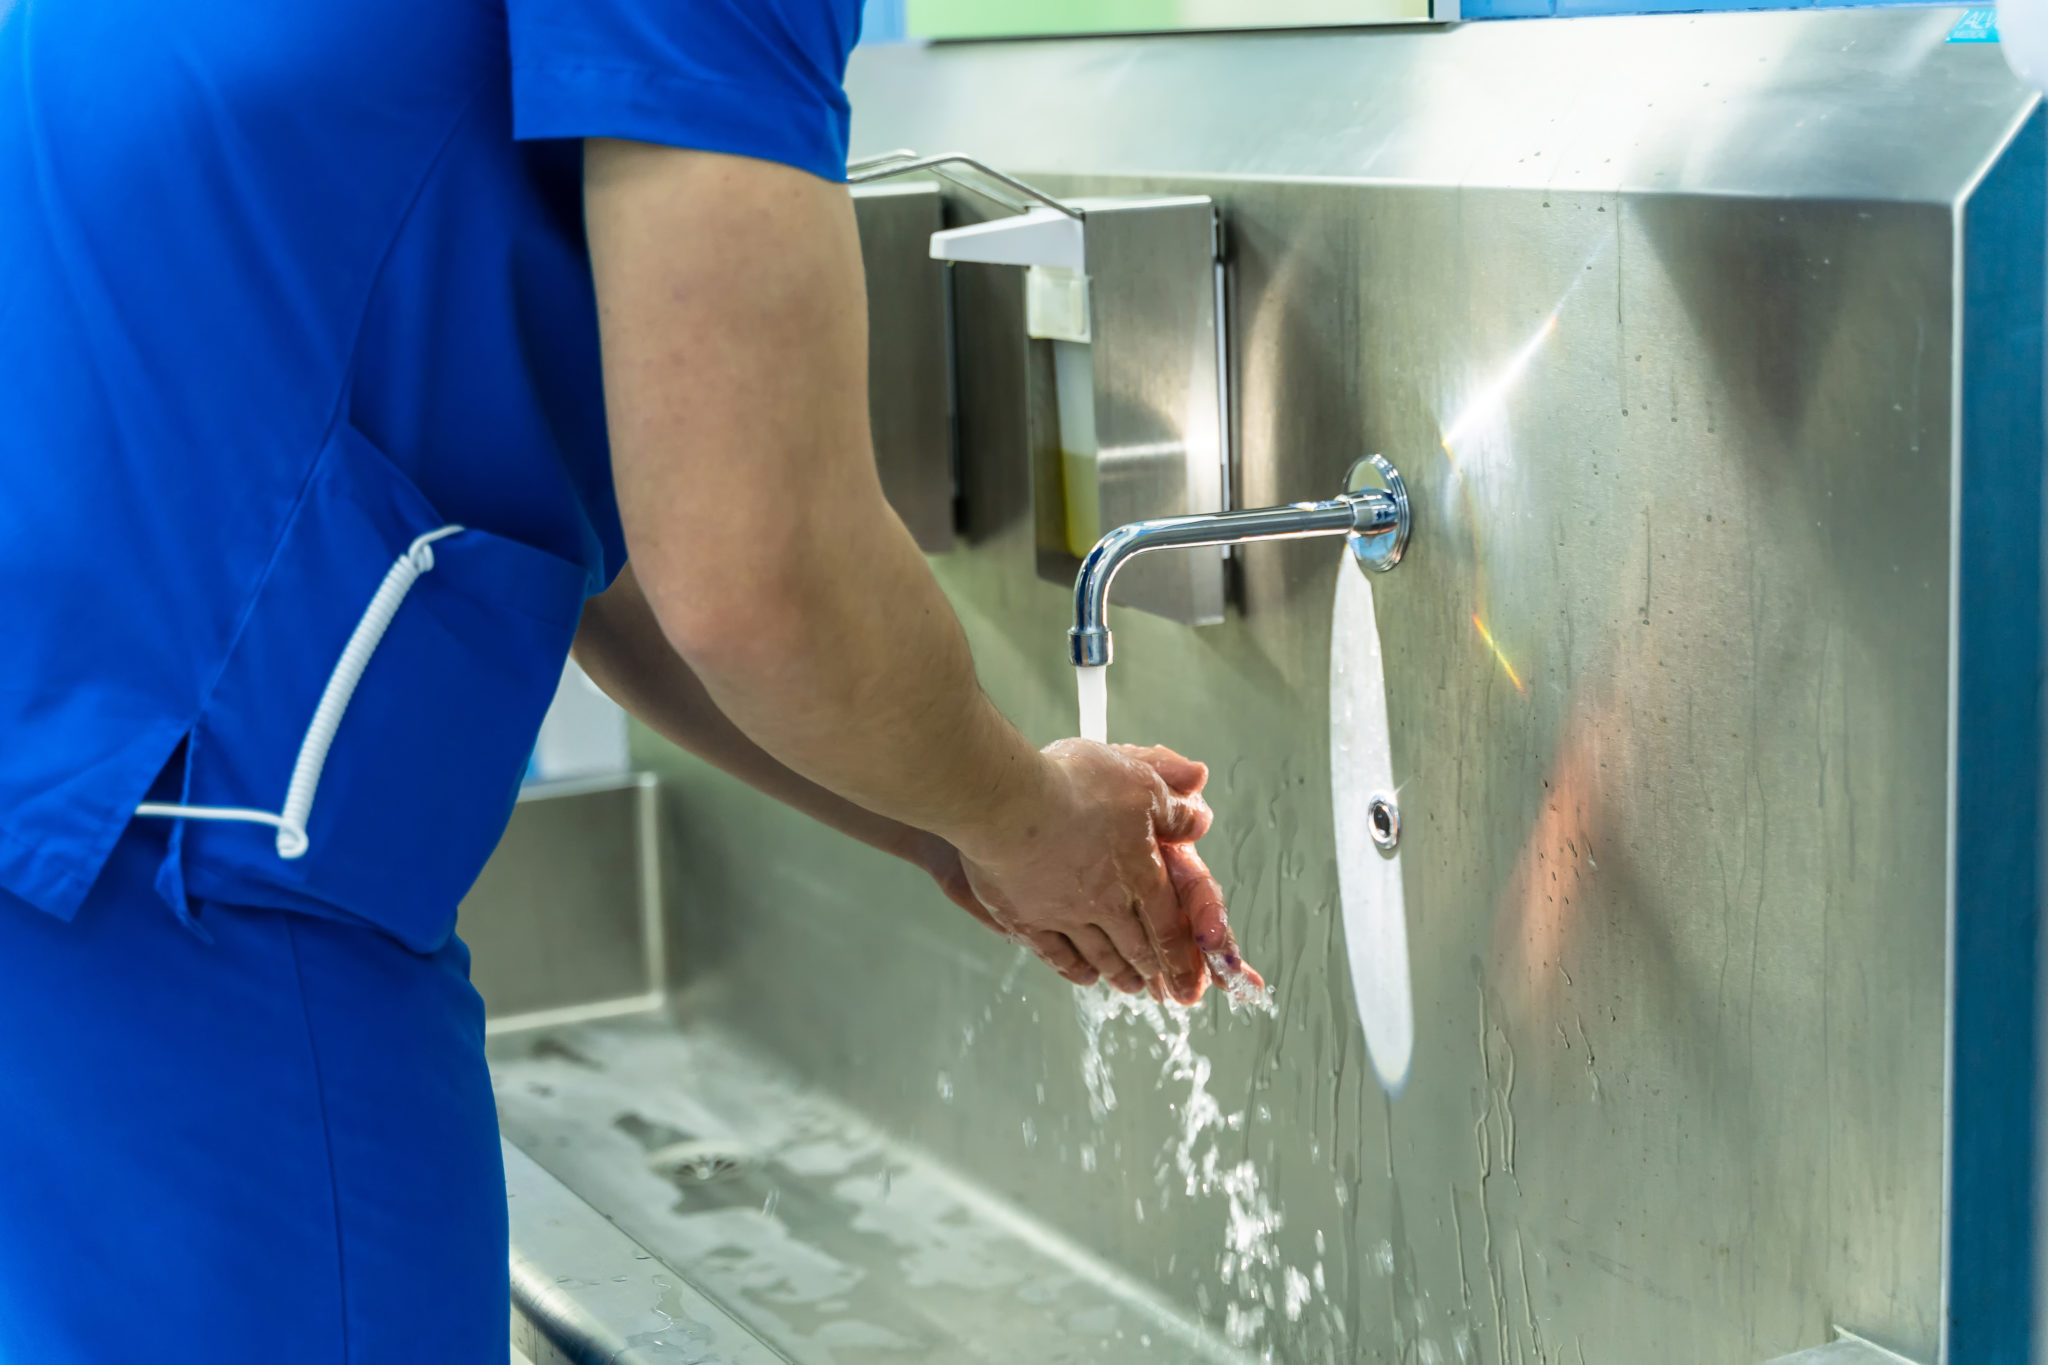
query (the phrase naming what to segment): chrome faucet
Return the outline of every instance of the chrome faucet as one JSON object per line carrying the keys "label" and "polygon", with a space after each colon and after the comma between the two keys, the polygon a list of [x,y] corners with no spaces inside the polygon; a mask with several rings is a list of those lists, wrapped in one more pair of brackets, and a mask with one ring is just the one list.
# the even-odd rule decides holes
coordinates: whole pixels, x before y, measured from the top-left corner
{"label": "chrome faucet", "polygon": [[1381,572],[1394,568],[1404,554],[1411,527],[1410,503],[1404,483],[1392,464],[1374,454],[1354,463],[1347,480],[1347,491],[1334,499],[1250,510],[1143,520],[1126,524],[1104,535],[1084,559],[1075,583],[1075,623],[1069,633],[1071,662],[1079,667],[1104,667],[1112,661],[1112,637],[1105,620],[1110,586],[1115,574],[1132,556],[1160,549],[1231,545],[1246,542],[1346,535],[1353,555],[1362,567]]}

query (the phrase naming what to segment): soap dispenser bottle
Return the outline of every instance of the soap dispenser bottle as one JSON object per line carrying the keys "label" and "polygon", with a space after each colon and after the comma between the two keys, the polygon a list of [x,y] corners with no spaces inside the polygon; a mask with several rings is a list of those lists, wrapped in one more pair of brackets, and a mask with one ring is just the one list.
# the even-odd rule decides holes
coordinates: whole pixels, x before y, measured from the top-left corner
{"label": "soap dispenser bottle", "polygon": [[[1006,205],[1014,215],[935,232],[929,250],[934,260],[1015,266],[1025,270],[1026,331],[1048,346],[1057,407],[1060,454],[1057,481],[1041,466],[1034,488],[1060,487],[1058,516],[1039,515],[1038,572],[1049,581],[1068,582],[1103,530],[1134,521],[1228,511],[1232,502],[1221,226],[1216,202],[1202,195],[1118,196],[1062,200],[957,152],[926,156],[900,150],[857,163],[849,178],[860,183],[917,172],[939,176]],[[1135,563],[1115,580],[1115,602],[1188,624],[1213,624],[1224,619],[1226,548],[1209,549]]]}

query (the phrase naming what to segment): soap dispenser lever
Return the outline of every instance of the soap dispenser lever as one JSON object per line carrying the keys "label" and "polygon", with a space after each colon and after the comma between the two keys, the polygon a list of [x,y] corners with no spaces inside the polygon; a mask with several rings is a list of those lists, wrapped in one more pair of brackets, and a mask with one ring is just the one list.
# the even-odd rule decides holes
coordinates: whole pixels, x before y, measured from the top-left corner
{"label": "soap dispenser lever", "polygon": [[1384,457],[1372,455],[1355,463],[1346,484],[1348,491],[1330,500],[1257,509],[1144,520],[1129,523],[1105,534],[1084,559],[1074,585],[1075,623],[1069,632],[1070,662],[1079,667],[1104,667],[1112,661],[1112,638],[1106,623],[1109,589],[1116,574],[1133,556],[1157,550],[1342,535],[1350,538],[1350,551],[1361,567],[1383,572],[1396,566],[1405,551],[1412,520],[1408,495],[1400,475]]}
{"label": "soap dispenser lever", "polygon": [[[910,149],[899,149],[848,163],[848,184],[861,184],[926,170],[956,185],[992,199],[1017,213],[1027,212],[1036,203],[1078,220],[1083,217],[1081,210],[1025,182],[996,169],[967,154],[956,152],[921,155]],[[1013,193],[999,192],[982,183],[964,178],[950,168],[963,166]]]}

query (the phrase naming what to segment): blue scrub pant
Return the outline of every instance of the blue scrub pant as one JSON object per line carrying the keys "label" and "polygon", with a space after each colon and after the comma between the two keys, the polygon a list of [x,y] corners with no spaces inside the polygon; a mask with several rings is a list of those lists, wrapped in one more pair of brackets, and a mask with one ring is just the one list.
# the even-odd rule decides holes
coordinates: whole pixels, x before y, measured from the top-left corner
{"label": "blue scrub pant", "polygon": [[504,1362],[509,1355],[506,1208],[493,1100],[483,1057],[483,1014],[459,940],[426,957],[369,928],[292,913],[204,904],[200,917],[211,943],[180,925],[151,886],[167,830],[138,821],[73,923],[65,924],[0,893],[0,1361],[7,1365],[108,1365],[112,1362]]}

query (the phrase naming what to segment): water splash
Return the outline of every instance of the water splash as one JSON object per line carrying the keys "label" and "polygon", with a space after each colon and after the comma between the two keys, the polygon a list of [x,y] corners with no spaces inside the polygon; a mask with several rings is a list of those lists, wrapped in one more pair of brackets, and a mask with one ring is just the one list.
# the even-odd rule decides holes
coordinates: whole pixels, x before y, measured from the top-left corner
{"label": "water splash", "polygon": [[1308,1278],[1293,1266],[1287,1266],[1284,1272],[1285,1312],[1289,1322],[1299,1321],[1304,1308],[1316,1292]]}
{"label": "water splash", "polygon": [[1123,1011],[1125,998],[1098,987],[1075,991],[1078,1018],[1083,1036],[1081,1067],[1082,1080],[1089,1098],[1091,1116],[1099,1123],[1117,1108],[1117,1098],[1107,1059],[1117,1047],[1114,1036],[1104,1039],[1104,1025]]}
{"label": "water splash", "polygon": [[[1185,1087],[1185,1098],[1174,1106],[1181,1124],[1162,1154],[1159,1170],[1163,1206],[1166,1188],[1176,1177],[1184,1195],[1194,1198],[1223,1198],[1226,1224],[1217,1277],[1233,1298],[1223,1306],[1225,1336],[1235,1345],[1248,1346],[1265,1330],[1269,1309],[1278,1308],[1293,1322],[1321,1289],[1298,1269],[1281,1261],[1277,1237],[1285,1219],[1266,1190],[1264,1177],[1249,1157],[1234,1159],[1224,1150],[1230,1136],[1246,1128],[1245,1112],[1226,1113],[1209,1088],[1213,1063],[1192,1044],[1194,1011],[1173,1002],[1120,994],[1099,985],[1076,992],[1077,1011],[1084,1041],[1080,1067],[1092,1114],[1099,1123],[1118,1107],[1110,1060],[1126,1041],[1135,1040],[1160,1066],[1158,1087]],[[1258,1008],[1273,1009],[1268,993],[1254,990]],[[1197,1288],[1200,1299],[1208,1300],[1206,1287]]]}
{"label": "water splash", "polygon": [[1279,1017],[1272,987],[1260,983],[1251,976],[1242,961],[1225,955],[1222,951],[1209,951],[1204,953],[1213,981],[1224,994],[1232,1014],[1248,1008],[1273,1018]]}

